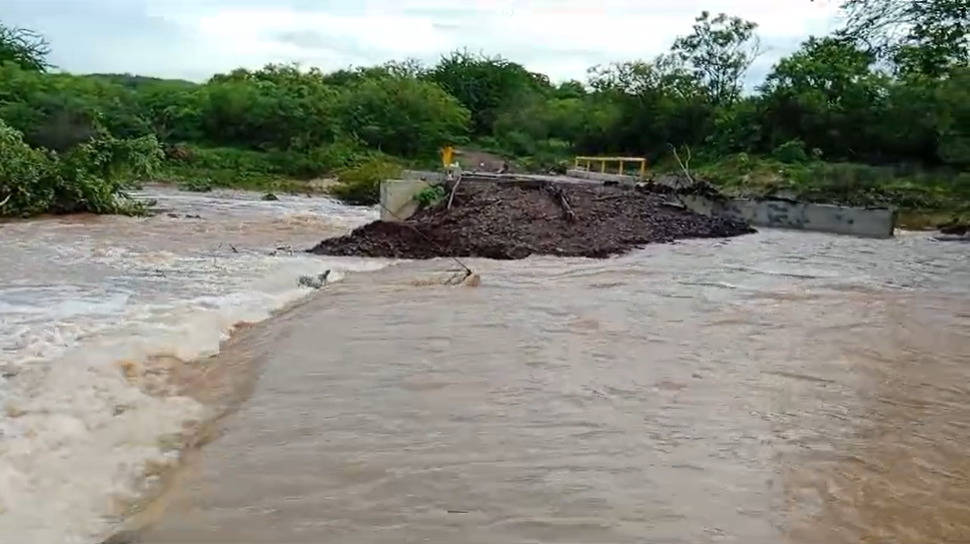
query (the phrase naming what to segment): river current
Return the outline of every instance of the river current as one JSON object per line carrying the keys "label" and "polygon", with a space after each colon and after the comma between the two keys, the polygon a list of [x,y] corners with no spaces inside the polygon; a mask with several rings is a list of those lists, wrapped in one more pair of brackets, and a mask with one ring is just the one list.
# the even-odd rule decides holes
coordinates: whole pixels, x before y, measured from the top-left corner
{"label": "river current", "polygon": [[[152,218],[71,218],[0,224],[0,543],[97,543],[117,528],[133,502],[170,470],[186,437],[214,421],[218,438],[191,455],[153,508],[138,516],[143,543],[525,543],[701,543],[966,542],[970,535],[970,249],[908,232],[886,241],[772,230],[734,239],[657,245],[611,260],[532,258],[517,262],[467,261],[481,279],[480,286],[441,286],[454,261],[403,262],[324,258],[291,252],[375,218],[377,212],[299,196],[270,202],[234,193],[197,195],[157,189],[150,193],[167,212]],[[300,286],[298,279],[330,269],[332,282],[319,291]]]}

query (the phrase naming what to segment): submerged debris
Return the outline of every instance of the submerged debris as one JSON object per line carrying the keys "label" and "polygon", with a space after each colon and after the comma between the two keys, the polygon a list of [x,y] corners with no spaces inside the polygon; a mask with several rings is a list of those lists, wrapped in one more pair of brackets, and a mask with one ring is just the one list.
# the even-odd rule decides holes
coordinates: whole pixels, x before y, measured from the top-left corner
{"label": "submerged debris", "polygon": [[967,236],[970,231],[970,223],[963,223],[956,221],[952,221],[948,223],[939,225],[937,228],[940,233],[945,235],[962,236]]}
{"label": "submerged debris", "polygon": [[311,288],[312,289],[320,289],[327,285],[331,271],[329,269],[315,277],[306,275],[300,276],[297,285]]}
{"label": "submerged debris", "polygon": [[284,246],[280,246],[268,252],[268,256],[273,256],[271,257],[280,256],[288,256],[294,253],[293,247],[286,245]]}
{"label": "submerged debris", "polygon": [[480,257],[504,260],[524,258],[532,254],[579,257],[604,258],[648,244],[671,242],[678,239],[728,237],[755,232],[748,224],[725,217],[712,217],[692,212],[673,202],[669,191],[651,191],[649,187],[630,188],[582,183],[553,183],[535,180],[503,181],[499,182],[464,180],[456,190],[450,208],[443,203],[420,210],[404,223],[374,222],[357,229],[345,236],[323,240],[308,252],[324,255],[422,259],[441,257]]}

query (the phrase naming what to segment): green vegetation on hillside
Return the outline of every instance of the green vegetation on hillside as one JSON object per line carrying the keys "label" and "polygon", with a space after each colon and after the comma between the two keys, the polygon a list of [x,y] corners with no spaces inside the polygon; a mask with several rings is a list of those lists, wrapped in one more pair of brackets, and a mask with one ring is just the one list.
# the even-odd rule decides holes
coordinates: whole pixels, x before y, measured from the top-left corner
{"label": "green vegetation on hillside", "polygon": [[676,40],[668,53],[652,58],[590,68],[588,80],[556,83],[509,60],[455,51],[431,67],[410,61],[332,72],[281,65],[215,75],[204,84],[116,74],[74,75],[50,71],[46,44],[37,34],[0,25],[0,209],[0,215],[23,216],[50,211],[139,212],[121,197],[134,180],[175,182],[192,191],[224,186],[269,190],[306,190],[306,180],[336,175],[340,180],[332,192],[351,203],[374,203],[377,182],[406,166],[434,166],[441,146],[449,144],[496,153],[530,169],[560,168],[573,154],[645,156],[656,170],[680,170],[669,150],[691,155],[690,170],[736,193],[754,195],[783,193],[813,200],[861,205],[895,205],[911,212],[953,215],[970,212],[970,20],[965,3],[946,0],[843,0],[849,23],[835,35],[808,39],[799,50],[778,62],[753,93],[744,91],[745,74],[760,53],[756,24],[722,14],[701,13],[691,33]]}

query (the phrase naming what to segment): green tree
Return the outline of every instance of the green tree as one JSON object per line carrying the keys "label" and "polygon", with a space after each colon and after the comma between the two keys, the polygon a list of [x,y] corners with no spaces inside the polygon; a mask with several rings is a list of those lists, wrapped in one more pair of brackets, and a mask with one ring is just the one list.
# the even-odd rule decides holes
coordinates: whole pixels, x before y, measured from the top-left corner
{"label": "green tree", "polygon": [[885,57],[892,58],[904,72],[915,72],[936,77],[945,74],[951,67],[970,64],[970,4],[965,0],[843,0],[842,7],[847,16],[847,25],[840,33],[845,36],[865,42]]}
{"label": "green tree", "polygon": [[871,70],[876,57],[871,53],[860,49],[852,42],[835,38],[811,38],[797,51],[777,64],[761,88],[765,108],[766,142],[770,149],[792,140],[801,140],[810,148],[820,149],[826,157],[841,160],[859,159],[863,157],[878,158],[878,150],[871,145],[879,133],[880,120],[889,83],[886,77]]}
{"label": "green tree", "polygon": [[[595,132],[613,151],[638,156],[642,155],[655,160],[667,154],[669,145],[700,145],[709,132],[713,116],[713,110],[704,85],[695,75],[670,56],[660,56],[652,62],[639,61],[619,63],[591,70],[591,85],[598,95],[591,101],[603,112],[612,112],[610,127],[601,124],[609,117],[598,115]],[[602,152],[601,146],[585,138],[579,144],[589,152]]]}
{"label": "green tree", "polygon": [[520,65],[499,57],[489,57],[482,55],[474,55],[464,50],[454,52],[440,61],[426,76],[430,80],[458,99],[470,112],[472,133],[476,135],[490,135],[495,121],[502,110],[514,107],[529,94],[544,91],[548,81],[533,74]]}
{"label": "green tree", "polygon": [[336,108],[339,100],[339,90],[326,83],[324,76],[319,70],[312,69],[305,73],[295,66],[269,65],[258,71],[237,70],[229,74],[214,76],[202,89],[201,115],[204,134],[207,140],[222,145],[238,145],[254,149],[265,150],[294,148],[304,150],[335,142],[339,131]]}
{"label": "green tree", "polygon": [[434,157],[441,146],[463,140],[467,136],[470,114],[458,100],[433,83],[396,75],[386,75],[381,77],[364,79],[355,84],[351,84],[343,94],[339,105],[342,127],[365,144],[382,152],[407,158]]}
{"label": "green tree", "polygon": [[716,104],[730,103],[739,99],[743,88],[743,79],[751,65],[761,53],[759,41],[755,33],[757,27],[755,23],[721,13],[712,17],[709,12],[703,11],[695,20],[692,32],[675,40],[672,49],[673,56],[682,63],[691,71],[695,78],[703,83],[712,102]]}
{"label": "green tree", "polygon": [[43,72],[52,67],[47,60],[51,48],[45,38],[33,31],[26,29],[6,26],[0,23],[0,64],[9,63],[14,64],[24,70]]}
{"label": "green tree", "polygon": [[935,103],[937,120],[936,132],[937,140],[937,157],[942,163],[966,170],[970,168],[970,65],[953,70],[952,75],[941,83],[935,90],[930,103]]}
{"label": "green tree", "polygon": [[63,151],[89,139],[103,129],[121,137],[138,137],[151,134],[151,129],[139,114],[136,96],[128,89],[94,78],[73,76],[69,74],[46,74],[34,71],[25,71],[14,64],[0,66],[0,118],[23,133],[28,144]]}

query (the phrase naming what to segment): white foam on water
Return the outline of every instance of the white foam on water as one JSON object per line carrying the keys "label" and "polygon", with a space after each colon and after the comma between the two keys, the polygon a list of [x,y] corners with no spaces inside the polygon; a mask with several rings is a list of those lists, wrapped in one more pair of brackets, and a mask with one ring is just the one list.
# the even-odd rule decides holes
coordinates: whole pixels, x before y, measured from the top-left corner
{"label": "white foam on water", "polygon": [[[127,236],[84,236],[96,228],[84,225],[42,224],[6,229],[0,247],[0,403],[0,542],[86,544],[100,541],[111,528],[117,500],[130,500],[144,489],[146,467],[174,463],[179,452],[165,446],[165,438],[182,433],[185,424],[203,418],[203,407],[190,398],[152,396],[130,381],[118,366],[119,361],[143,362],[154,356],[171,356],[187,362],[215,354],[237,324],[262,321],[276,311],[314,291],[299,285],[299,277],[331,270],[329,281],[340,281],[348,272],[376,270],[388,265],[388,261],[324,258],[299,253],[272,256],[268,247],[240,249],[209,239],[206,247],[197,246],[195,237],[181,247],[156,248],[159,231],[192,228],[192,223],[174,221],[161,227],[157,218],[151,222],[118,224],[133,227]],[[245,209],[248,218],[262,210],[277,213],[286,203],[272,202],[257,210]],[[250,202],[228,201],[237,208],[261,206]],[[308,211],[296,211],[297,222],[313,223],[302,219]]]}

